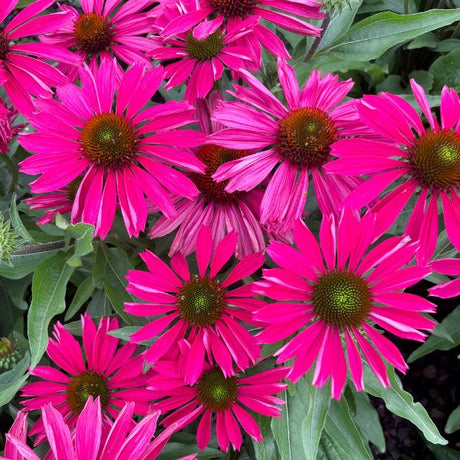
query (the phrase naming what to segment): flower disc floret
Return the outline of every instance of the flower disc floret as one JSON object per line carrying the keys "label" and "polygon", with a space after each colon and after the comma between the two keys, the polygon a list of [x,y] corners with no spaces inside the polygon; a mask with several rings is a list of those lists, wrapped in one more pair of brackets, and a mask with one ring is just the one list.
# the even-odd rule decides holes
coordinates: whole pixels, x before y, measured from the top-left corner
{"label": "flower disc floret", "polygon": [[280,123],[279,128],[279,151],[286,159],[295,165],[313,167],[322,165],[328,161],[331,146],[336,140],[336,128],[334,123],[330,117],[322,110],[317,108],[302,108],[291,111]]}
{"label": "flower disc floret", "polygon": [[72,378],[67,390],[67,403],[74,414],[78,414],[83,410],[90,395],[94,399],[99,396],[102,408],[104,409],[107,405],[109,400],[107,384],[103,376],[94,372],[83,372],[85,373],[78,374]]}
{"label": "flower disc floret", "polygon": [[197,326],[210,326],[215,324],[217,320],[221,317],[226,305],[224,291],[216,279],[206,277],[202,278],[197,277],[193,277],[190,281],[184,284],[178,295],[178,305],[182,318],[192,325]]}
{"label": "flower disc floret", "polygon": [[203,194],[208,201],[227,202],[236,202],[242,193],[236,192],[231,193],[224,191],[229,181],[216,182],[212,177],[219,167],[227,162],[241,158],[247,155],[248,151],[229,149],[215,145],[204,145],[199,151],[197,156],[207,167],[204,174],[194,173],[190,176],[200,192]]}
{"label": "flower disc floret", "polygon": [[123,116],[115,114],[99,114],[88,120],[83,130],[81,139],[85,156],[97,165],[113,169],[119,168],[132,160],[135,152],[135,147],[137,142],[136,135],[134,130]]}
{"label": "flower disc floret", "polygon": [[209,60],[216,56],[221,50],[223,46],[223,37],[221,32],[218,30],[213,33],[207,37],[202,40],[199,40],[193,37],[193,33],[191,30],[187,35],[185,41],[185,46],[186,50],[190,56],[200,61],[204,61]]}
{"label": "flower disc floret", "polygon": [[221,14],[227,18],[230,17],[239,17],[243,18],[250,13],[257,4],[257,0],[212,0],[211,3],[213,5],[217,12]]}
{"label": "flower disc floret", "polygon": [[0,28],[0,60],[4,61],[7,56],[9,49],[9,41],[7,37],[2,28]]}
{"label": "flower disc floret", "polygon": [[198,395],[201,402],[206,408],[217,412],[225,410],[236,401],[238,393],[238,383],[237,378],[233,377],[226,378],[220,369],[213,369],[204,373],[198,382],[197,387]]}
{"label": "flower disc floret", "polygon": [[368,284],[362,278],[355,274],[346,271],[329,273],[322,275],[314,285],[313,289],[312,300],[313,308],[320,319],[329,324],[340,327],[357,327],[367,318],[371,309],[372,299]]}
{"label": "flower disc floret", "polygon": [[98,53],[108,48],[111,42],[111,34],[109,25],[102,15],[95,13],[87,13],[80,16],[75,23],[74,30],[76,40],[79,47],[88,53]]}
{"label": "flower disc floret", "polygon": [[449,130],[445,130],[438,132],[429,131],[419,138],[410,152],[410,161],[414,174],[422,183],[428,187],[439,189],[458,185],[460,182],[460,137],[456,132]]}

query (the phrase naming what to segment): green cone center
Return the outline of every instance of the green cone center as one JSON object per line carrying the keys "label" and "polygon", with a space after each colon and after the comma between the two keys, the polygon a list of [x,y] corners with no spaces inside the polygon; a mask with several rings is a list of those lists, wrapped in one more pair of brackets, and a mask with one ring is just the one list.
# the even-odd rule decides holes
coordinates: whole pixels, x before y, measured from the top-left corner
{"label": "green cone center", "polygon": [[226,306],[225,297],[225,293],[218,281],[212,278],[204,277],[205,278],[193,277],[189,282],[185,283],[180,291],[177,295],[178,299],[178,306],[182,318],[192,325],[197,326],[207,326],[214,325],[221,316]]}
{"label": "green cone center", "polygon": [[201,402],[206,408],[215,411],[221,411],[227,409],[232,403],[236,401],[238,393],[238,382],[236,377],[225,378],[220,369],[213,369],[203,374],[197,385],[198,395]]}
{"label": "green cone center", "polygon": [[191,30],[187,35],[185,42],[185,46],[186,50],[190,56],[198,60],[203,61],[209,60],[215,56],[219,53],[223,46],[223,37],[221,31],[217,30],[207,37],[202,40],[199,40],[193,37],[193,33]]}
{"label": "green cone center", "polygon": [[453,131],[445,130],[438,132],[429,131],[419,138],[410,151],[410,161],[414,174],[424,185],[432,188],[443,189],[460,185],[460,136]]}
{"label": "green cone center", "polygon": [[313,308],[319,318],[329,324],[340,327],[357,327],[366,319],[371,309],[372,298],[368,284],[360,277],[353,273],[344,271],[340,272],[333,272],[322,275],[313,287],[312,302]]}
{"label": "green cone center", "polygon": [[67,390],[67,403],[74,414],[79,414],[84,408],[89,396],[93,396],[93,399],[100,398],[101,406],[103,409],[107,406],[109,398],[109,391],[105,379],[100,375],[94,372],[84,372],[86,373],[79,374],[73,377]]}

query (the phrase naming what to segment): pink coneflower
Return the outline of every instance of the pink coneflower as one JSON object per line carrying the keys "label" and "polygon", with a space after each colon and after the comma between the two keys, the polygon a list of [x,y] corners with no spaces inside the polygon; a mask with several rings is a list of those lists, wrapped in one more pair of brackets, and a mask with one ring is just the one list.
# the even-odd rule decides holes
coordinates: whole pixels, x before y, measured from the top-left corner
{"label": "pink coneflower", "polygon": [[22,129],[24,125],[13,125],[18,113],[14,108],[9,108],[1,98],[0,100],[0,153],[6,153],[10,151],[8,144]]}
{"label": "pink coneflower", "polygon": [[149,54],[155,59],[173,61],[165,66],[165,78],[169,79],[164,89],[170,89],[182,84],[189,78],[185,93],[185,98],[193,102],[198,98],[204,98],[211,91],[215,81],[220,81],[225,67],[235,72],[242,68],[246,68],[254,59],[251,49],[235,45],[241,37],[251,32],[257,21],[251,18],[230,29],[225,29],[221,27],[213,27],[213,23],[201,24],[196,27],[176,34],[170,38],[163,36],[164,27],[172,20],[184,14],[183,9],[187,6],[195,8],[194,4],[180,4],[175,3],[165,5],[156,21],[156,28],[162,40],[158,41],[158,37],[153,37],[157,45]]}
{"label": "pink coneflower", "polygon": [[340,83],[337,77],[330,74],[321,77],[320,72],[313,71],[303,88],[299,89],[294,71],[282,58],[278,62],[278,74],[287,104],[287,108],[265,87],[253,76],[247,72],[242,72],[250,88],[235,85],[233,94],[239,101],[223,103],[214,114],[215,119],[228,128],[210,136],[209,141],[228,148],[247,149],[261,149],[258,153],[222,165],[213,177],[218,181],[229,180],[225,190],[230,193],[239,190],[247,191],[253,189],[275,170],[267,185],[261,205],[261,223],[282,233],[289,233],[294,221],[302,215],[307,196],[308,182],[311,174],[319,206],[323,213],[335,213],[343,200],[357,184],[357,179],[343,177],[339,175],[325,176],[322,168],[330,159],[331,148],[340,138],[360,134],[360,124],[352,103],[337,106],[353,86],[351,79]]}
{"label": "pink coneflower", "polygon": [[170,261],[174,271],[156,255],[146,250],[141,256],[148,268],[148,272],[136,270],[129,271],[127,277],[129,282],[127,290],[136,296],[151,303],[125,303],[125,310],[129,313],[138,316],[159,316],[132,335],[130,340],[138,342],[158,337],[153,344],[146,352],[144,357],[149,363],[153,363],[177,346],[177,340],[185,338],[193,343],[185,373],[187,382],[191,384],[196,382],[202,371],[206,354],[210,360],[214,359],[221,367],[226,376],[234,375],[234,362],[239,369],[243,370],[255,363],[260,356],[260,350],[253,337],[239,321],[252,324],[252,312],[263,305],[262,301],[253,298],[252,283],[231,289],[232,285],[251,275],[263,265],[264,257],[262,253],[251,254],[243,258],[222,281],[218,279],[219,272],[230,259],[235,250],[238,236],[232,232],[221,240],[213,252],[213,241],[210,231],[207,227],[202,227],[196,239],[196,258],[199,274],[191,276],[184,255],[178,252]]}
{"label": "pink coneflower", "polygon": [[[143,356],[133,356],[137,348],[134,344],[125,344],[119,347],[119,340],[107,333],[119,328],[117,319],[102,318],[97,329],[87,312],[82,318],[83,349],[77,340],[59,322],[54,326],[54,339],[50,338],[47,350],[48,355],[62,370],[47,366],[38,366],[31,370],[30,374],[44,380],[26,385],[21,390],[23,397],[28,398],[22,401],[27,410],[37,410],[47,403],[51,403],[62,415],[67,424],[72,428],[77,424],[78,415],[83,409],[89,396],[99,397],[105,414],[103,419],[104,425],[110,422],[108,415],[115,418],[126,402],[133,401],[135,414],[146,414],[150,409],[152,393],[145,388],[147,379],[151,376],[151,372],[143,373]],[[43,438],[43,419],[39,419],[30,434],[39,434],[39,443]]]}
{"label": "pink coneflower", "polygon": [[[460,296],[460,278],[456,278],[456,279],[440,284],[429,289],[429,295],[442,298],[448,298]],[[433,271],[439,273],[452,276],[456,276],[460,275],[460,259],[454,258],[448,258],[436,260],[430,263],[430,266]]]}
{"label": "pink coneflower", "polygon": [[[44,404],[41,410],[45,437],[49,444],[50,450],[46,456],[47,459],[59,460],[64,459],[68,460],[79,459],[106,460],[112,459],[151,460],[156,458],[172,434],[179,429],[180,425],[176,424],[169,427],[153,440],[159,414],[158,410],[147,415],[138,423],[133,421],[134,403],[128,403],[123,407],[113,423],[106,425],[101,407],[100,397],[95,400],[90,396],[83,409],[77,418],[74,433],[70,430],[62,414],[51,404]],[[5,456],[6,460],[40,460],[40,457],[26,444],[27,430],[27,417],[20,410],[15,421],[6,437]]]}
{"label": "pink coneflower", "polygon": [[[229,32],[240,27],[241,23],[250,19],[256,19],[257,23],[250,33],[241,38],[237,43],[241,48],[251,49],[255,56],[251,70],[256,71],[261,67],[261,46],[265,47],[269,52],[276,56],[289,59],[289,54],[281,39],[272,31],[259,23],[260,18],[270,22],[283,29],[298,34],[310,36],[319,36],[321,28],[310,24],[299,17],[304,18],[321,19],[325,15],[320,11],[321,2],[317,0],[305,0],[301,2],[294,0],[186,0],[180,3],[184,6],[185,13],[180,17],[173,18],[164,30],[162,35],[170,37],[189,31],[202,21],[208,19],[211,27],[225,26]],[[166,7],[175,3],[175,0],[161,0],[160,5]]]}
{"label": "pink coneflower", "polygon": [[399,291],[414,284],[431,272],[429,268],[418,266],[405,267],[412,259],[419,245],[408,241],[407,237],[390,238],[378,244],[365,255],[370,244],[376,239],[374,215],[369,213],[359,221],[347,208],[337,224],[333,216],[323,216],[320,231],[320,246],[304,222],[296,221],[294,228],[294,237],[298,250],[283,243],[274,242],[266,250],[280,268],[264,270],[265,281],[260,282],[260,293],[281,302],[268,305],[255,314],[255,318],[272,324],[258,335],[259,343],[276,343],[297,332],[299,333],[275,353],[281,363],[296,357],[289,377],[294,383],[307,372],[317,360],[312,383],[320,388],[331,377],[332,398],[340,399],[347,377],[346,353],[352,380],[358,390],[363,390],[363,367],[360,349],[364,358],[383,386],[389,386],[386,368],[381,356],[403,373],[408,368],[398,348],[376,329],[376,325],[399,337],[423,341],[427,335],[419,330],[433,331],[435,323],[420,312],[433,312],[437,306],[421,297]]}
{"label": "pink coneflower", "polygon": [[39,43],[34,41],[26,42],[20,39],[52,32],[67,23],[69,19],[66,12],[37,16],[54,3],[54,0],[38,0],[22,10],[6,24],[2,23],[15,8],[19,0],[1,1],[0,8],[0,85],[4,86],[7,95],[17,110],[26,115],[32,112],[34,108],[31,95],[38,97],[51,97],[53,94],[50,87],[56,87],[68,83],[67,77],[45,60],[55,61],[73,66],[80,64],[81,59],[72,53],[57,46]]}
{"label": "pink coneflower", "polygon": [[147,216],[147,206],[145,196],[170,218],[176,215],[175,209],[168,193],[194,198],[198,193],[196,186],[181,172],[172,169],[169,165],[178,165],[193,171],[201,172],[203,166],[195,156],[181,148],[198,146],[204,141],[204,135],[197,131],[176,129],[194,121],[194,108],[186,102],[170,102],[143,109],[162,82],[163,71],[161,67],[147,68],[137,63],[125,73],[119,83],[116,77],[117,68],[114,60],[103,60],[101,66],[93,73],[86,66],[81,73],[82,88],[70,84],[57,90],[61,102],[52,100],[37,100],[38,112],[30,117],[30,122],[38,131],[21,136],[20,142],[23,147],[37,153],[21,162],[21,171],[33,175],[42,175],[30,185],[33,193],[55,192],[67,186],[81,175],[82,179],[78,187],[72,209],[72,222],[85,222],[96,226],[95,235],[104,238],[111,229],[118,203],[129,235],[136,236],[144,229]]}
{"label": "pink coneflower", "polygon": [[[192,173],[188,175],[196,185],[200,193],[195,199],[181,199],[176,203],[177,217],[170,219],[164,216],[160,217],[149,233],[150,238],[155,238],[166,235],[179,227],[169,252],[170,257],[179,251],[186,255],[194,251],[197,234],[202,225],[209,227],[213,236],[214,246],[227,234],[233,230],[240,236],[234,254],[239,258],[265,249],[264,231],[259,222],[259,210],[263,192],[255,189],[249,192],[242,192],[226,193],[225,188],[227,182],[218,183],[211,177],[222,163],[249,155],[250,151],[239,151],[213,145],[207,145],[195,150],[197,157],[207,166],[204,174]],[[197,101],[197,110],[202,131],[208,134],[223,127],[211,120],[210,116],[218,104],[223,100],[222,93],[213,90],[205,101],[201,99]]]}
{"label": "pink coneflower", "polygon": [[200,417],[196,438],[199,449],[204,450],[211,439],[211,421],[215,415],[217,440],[222,451],[228,451],[230,443],[235,450],[239,450],[242,443],[241,425],[244,431],[257,441],[263,440],[259,426],[246,408],[263,415],[271,417],[279,416],[284,401],[274,396],[285,389],[287,385],[279,382],[289,373],[289,368],[278,367],[249,376],[239,373],[233,376],[227,376],[219,366],[212,366],[206,361],[195,384],[187,384],[184,380],[183,369],[192,352],[193,345],[189,345],[185,340],[180,343],[181,353],[179,361],[160,361],[155,367],[156,374],[149,382],[149,387],[155,394],[156,398],[164,398],[154,404],[154,408],[160,410],[162,414],[172,411],[161,423],[167,427],[175,423],[183,424],[184,416],[190,422]]}
{"label": "pink coneflower", "polygon": [[453,89],[443,88],[441,98],[441,127],[433,115],[422,87],[411,79],[412,91],[429,124],[429,128],[425,128],[419,115],[404,99],[388,93],[382,93],[378,96],[365,96],[358,108],[362,121],[384,137],[383,141],[370,140],[344,139],[334,146],[331,153],[340,159],[327,165],[326,170],[336,174],[369,175],[369,179],[354,191],[346,202],[356,208],[360,208],[381,195],[383,191],[396,183],[400,184],[371,208],[379,215],[378,225],[384,231],[394,223],[412,195],[419,191],[418,198],[405,231],[414,239],[420,239],[421,247],[417,255],[418,263],[426,263],[434,253],[438,232],[438,199],[440,198],[442,211],[448,236],[453,245],[460,251],[460,104],[458,95]]}
{"label": "pink coneflower", "polygon": [[[143,11],[154,4],[155,0],[89,0],[81,2],[82,14],[71,6],[60,5],[61,9],[69,14],[70,20],[62,27],[54,33],[42,37],[42,41],[73,50],[94,70],[100,62],[101,58],[110,58],[114,56],[120,61],[128,65],[135,63],[151,64],[145,53],[152,48],[153,42],[147,38],[147,34],[152,32],[153,22],[148,12]],[[74,81],[78,74],[77,70],[68,66],[62,66],[62,70]],[[118,65],[118,71],[122,73],[122,68]]]}

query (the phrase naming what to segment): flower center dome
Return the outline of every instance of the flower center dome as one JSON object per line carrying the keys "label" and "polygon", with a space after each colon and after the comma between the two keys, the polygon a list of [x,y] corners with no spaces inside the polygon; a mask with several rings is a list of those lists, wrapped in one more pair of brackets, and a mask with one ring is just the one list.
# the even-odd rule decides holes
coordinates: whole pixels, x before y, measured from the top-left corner
{"label": "flower center dome", "polygon": [[412,167],[414,175],[426,186],[439,189],[460,185],[460,136],[453,131],[447,130],[437,132],[429,131],[418,139],[410,151],[410,163]]}
{"label": "flower center dome", "polygon": [[83,130],[81,139],[85,156],[99,166],[110,168],[119,168],[130,162],[133,158],[137,141],[134,129],[130,125],[123,116],[112,114],[99,114],[88,120]]}
{"label": "flower center dome", "polygon": [[5,60],[8,54],[9,50],[9,40],[7,36],[2,28],[0,28],[0,60]]}
{"label": "flower center dome", "polygon": [[193,33],[191,30],[187,35],[185,41],[185,46],[186,50],[190,56],[200,61],[205,61],[211,59],[219,53],[223,46],[223,37],[221,31],[217,30],[207,37],[202,40],[199,40],[193,37]]}
{"label": "flower center dome", "polygon": [[225,294],[218,281],[212,278],[204,277],[205,278],[193,277],[191,280],[184,284],[178,294],[178,305],[182,318],[194,326],[207,326],[214,325],[221,316],[226,305],[225,298]]}
{"label": "flower center dome", "polygon": [[213,369],[204,373],[198,382],[197,386],[198,394],[202,404],[208,409],[214,411],[221,411],[227,409],[231,404],[235,402],[238,394],[238,382],[236,377],[225,378],[220,369]]}
{"label": "flower center dome", "polygon": [[74,32],[78,46],[87,53],[98,53],[108,48],[111,42],[111,33],[109,25],[101,14],[94,13],[87,13],[80,16],[75,23]]}
{"label": "flower center dome", "polygon": [[101,407],[104,408],[107,406],[109,398],[109,391],[105,379],[100,375],[94,372],[86,372],[74,376],[71,381],[67,390],[67,403],[74,414],[79,414],[84,408],[89,396],[93,396],[93,399],[100,398]]}
{"label": "flower center dome", "polygon": [[212,177],[219,167],[227,162],[241,158],[249,154],[247,151],[237,150],[233,150],[213,145],[206,145],[199,149],[197,156],[207,167],[204,174],[196,173],[189,174],[191,178],[199,190],[208,201],[213,201],[222,203],[231,202],[236,202],[243,192],[237,192],[229,193],[224,190],[228,183],[228,180],[221,182],[216,182]]}
{"label": "flower center dome", "polygon": [[355,274],[345,271],[340,272],[330,272],[320,277],[313,287],[312,302],[313,308],[319,318],[332,325],[340,327],[357,327],[366,319],[371,309],[372,299],[368,284],[362,278]]}
{"label": "flower center dome", "polygon": [[250,13],[257,3],[257,0],[211,0],[211,3],[218,12],[226,17],[239,17],[243,18]]}
{"label": "flower center dome", "polygon": [[279,151],[286,159],[295,165],[302,167],[305,166],[314,167],[322,165],[329,159],[330,147],[336,140],[336,128],[334,122],[326,113],[319,109],[315,108],[301,108],[292,111],[280,122],[279,129]]}

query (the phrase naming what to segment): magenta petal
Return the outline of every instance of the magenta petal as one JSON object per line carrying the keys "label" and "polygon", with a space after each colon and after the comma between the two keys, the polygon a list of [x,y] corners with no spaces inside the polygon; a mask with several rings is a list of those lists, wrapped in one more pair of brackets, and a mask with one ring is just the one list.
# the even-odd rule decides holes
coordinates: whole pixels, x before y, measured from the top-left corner
{"label": "magenta petal", "polygon": [[263,440],[260,429],[253,417],[246,411],[237,404],[233,404],[231,407],[235,415],[245,431],[254,439],[259,442]]}
{"label": "magenta petal", "polygon": [[102,426],[100,399],[98,397],[94,403],[90,396],[83,410],[79,416],[76,424],[75,441],[77,457],[80,460],[93,460],[97,458],[101,440]]}
{"label": "magenta petal", "polygon": [[211,436],[211,423],[212,411],[206,410],[204,413],[198,426],[196,439],[198,447],[203,451],[209,443]]}
{"label": "magenta petal", "polygon": [[353,381],[357,391],[361,391],[364,390],[363,373],[363,369],[361,357],[352,337],[346,328],[345,331],[345,335],[349,368],[352,376]]}

